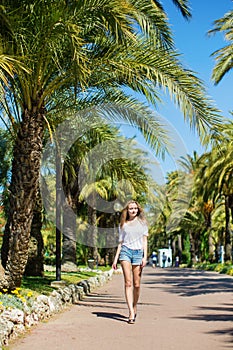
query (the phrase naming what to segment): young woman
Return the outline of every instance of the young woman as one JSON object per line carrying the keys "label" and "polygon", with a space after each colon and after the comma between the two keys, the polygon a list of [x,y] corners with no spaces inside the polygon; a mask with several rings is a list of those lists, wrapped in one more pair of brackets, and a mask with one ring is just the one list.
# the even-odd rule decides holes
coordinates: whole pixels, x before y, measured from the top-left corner
{"label": "young woman", "polygon": [[122,267],[124,278],[126,300],[129,311],[129,315],[128,324],[134,324],[136,317],[137,309],[137,305],[140,293],[140,285],[142,268],[147,264],[147,245],[148,227],[143,211],[138,202],[131,199],[123,210],[121,215],[119,231],[119,242],[112,267],[116,270],[118,258],[119,259]]}

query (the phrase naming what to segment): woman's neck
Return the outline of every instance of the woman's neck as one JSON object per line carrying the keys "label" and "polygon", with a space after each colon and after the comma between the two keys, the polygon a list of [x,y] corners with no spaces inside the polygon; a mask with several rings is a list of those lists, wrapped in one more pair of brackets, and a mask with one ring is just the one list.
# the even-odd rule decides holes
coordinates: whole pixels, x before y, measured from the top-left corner
{"label": "woman's neck", "polygon": [[137,220],[137,216],[136,216],[132,218],[130,218],[126,221],[131,222],[133,222],[131,221]]}

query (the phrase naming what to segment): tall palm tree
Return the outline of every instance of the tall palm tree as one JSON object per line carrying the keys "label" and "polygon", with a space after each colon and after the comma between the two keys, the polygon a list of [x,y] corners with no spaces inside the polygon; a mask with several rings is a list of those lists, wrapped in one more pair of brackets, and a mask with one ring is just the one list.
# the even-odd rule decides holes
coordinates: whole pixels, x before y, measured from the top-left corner
{"label": "tall palm tree", "polygon": [[[212,215],[214,211],[216,198],[216,192],[214,187],[209,186],[208,176],[206,172],[207,164],[205,155],[198,157],[195,151],[192,159],[189,155],[190,165],[191,165],[190,169],[193,175],[193,197],[192,208],[198,208],[200,216],[202,219],[203,225],[203,229],[201,233],[201,239],[203,236],[208,237],[208,248],[205,249],[208,251],[208,257],[209,261],[213,261],[214,257],[213,231],[212,228]],[[198,246],[197,242],[194,243]],[[200,239],[200,237],[197,238]]]}
{"label": "tall palm tree", "polygon": [[[38,187],[43,134],[49,121],[49,110],[59,108],[54,103],[54,96],[65,94],[68,100],[75,102],[77,95],[108,93],[107,87],[117,88],[126,86],[142,94],[151,102],[156,105],[158,101],[158,89],[163,88],[167,90],[180,108],[184,115],[202,136],[206,130],[212,130],[219,121],[218,114],[205,94],[205,90],[199,79],[190,71],[183,69],[173,48],[173,43],[165,12],[158,2],[144,1],[140,2],[136,1],[106,0],[97,0],[94,7],[92,0],[82,1],[78,0],[53,2],[43,0],[35,1],[24,0],[18,1],[5,0],[0,10],[7,18],[9,25],[2,36],[5,52],[10,54],[14,51],[22,62],[27,62],[28,70],[8,77],[8,87],[4,85],[8,114],[12,121],[16,119],[19,123],[15,131],[17,135],[13,154],[10,205],[6,229],[10,232],[9,251],[6,272],[0,282],[0,288],[5,287],[11,289],[20,284],[27,259],[27,253],[34,202]],[[158,150],[162,144],[157,141],[158,123],[146,116],[140,119],[136,113],[133,118],[125,113],[123,117],[139,127],[146,136],[147,141]],[[100,80],[95,76],[101,71]],[[174,2],[181,5],[182,1]],[[188,3],[183,1],[183,5]]]}
{"label": "tall palm tree", "polygon": [[[45,116],[49,101],[55,91],[70,90],[73,86],[76,93],[83,90],[88,84],[93,65],[92,60],[97,61],[93,55],[100,40],[107,41],[112,44],[118,44],[125,45],[127,37],[134,39],[131,30],[131,26],[127,19],[128,13],[132,11],[130,3],[120,8],[116,1],[110,4],[101,2],[100,6],[95,6],[98,11],[94,11],[92,4],[87,2],[83,3],[76,1],[72,3],[63,1],[56,4],[43,1],[33,3],[25,1],[12,3],[5,1],[9,21],[12,27],[12,40],[15,45],[15,52],[24,59],[28,58],[28,66],[30,66],[30,73],[24,72],[13,80],[9,75],[10,86],[18,113],[17,117],[20,122],[17,132],[17,136],[12,169],[10,206],[7,229],[11,232],[10,247],[6,269],[7,273],[1,282],[10,288],[20,284],[22,274],[27,258],[27,249],[33,209],[33,200],[37,194],[43,133],[45,126]],[[18,273],[12,273],[16,266],[18,266]],[[26,253],[17,255],[22,249]],[[17,14],[12,19],[11,15],[13,12]],[[6,49],[10,49],[5,42]],[[16,200],[17,193],[21,193]]]}
{"label": "tall palm tree", "polygon": [[212,193],[213,202],[221,202],[224,197],[225,209],[225,225],[224,242],[220,242],[225,245],[225,254],[226,260],[232,260],[232,243],[231,222],[233,222],[233,202],[232,179],[233,168],[232,159],[233,155],[232,132],[232,124],[230,121],[223,130],[222,140],[221,144],[218,144],[212,148],[211,152],[207,153],[202,157],[206,159],[205,166],[201,175],[205,185],[203,185],[204,193],[209,193],[209,195]]}
{"label": "tall palm tree", "polygon": [[195,191],[195,187],[194,176],[197,168],[198,160],[196,152],[194,152],[194,156],[192,157],[188,155],[181,158],[180,163],[183,169],[168,174],[168,179],[166,189],[169,206],[169,213],[167,218],[166,227],[168,234],[173,240],[173,246],[177,240],[178,248],[178,252],[181,262],[182,260],[182,244],[187,238],[189,235],[191,259],[194,264],[198,249],[198,241],[200,233],[200,229],[202,226],[202,219],[200,222],[200,203],[198,202],[198,198]]}

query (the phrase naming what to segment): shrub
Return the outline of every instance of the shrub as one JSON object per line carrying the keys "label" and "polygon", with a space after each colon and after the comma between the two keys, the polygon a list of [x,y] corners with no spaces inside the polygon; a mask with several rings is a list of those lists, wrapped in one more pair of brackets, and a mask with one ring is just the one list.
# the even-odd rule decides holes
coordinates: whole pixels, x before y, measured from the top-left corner
{"label": "shrub", "polygon": [[4,306],[6,308],[15,308],[19,309],[23,311],[25,307],[25,305],[30,306],[28,307],[32,306],[32,298],[33,294],[31,291],[22,293],[21,290],[21,288],[16,288],[16,289],[10,292],[7,291],[9,290],[3,289],[3,294],[1,291],[0,294],[0,305]]}

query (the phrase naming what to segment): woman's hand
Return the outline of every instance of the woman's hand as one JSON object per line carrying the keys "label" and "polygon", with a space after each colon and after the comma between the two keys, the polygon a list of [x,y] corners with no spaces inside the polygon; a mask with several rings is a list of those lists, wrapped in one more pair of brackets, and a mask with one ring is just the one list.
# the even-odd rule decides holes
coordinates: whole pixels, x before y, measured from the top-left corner
{"label": "woman's hand", "polygon": [[147,259],[145,258],[142,259],[141,267],[144,268],[147,264]]}
{"label": "woman's hand", "polygon": [[112,268],[115,270],[117,270],[117,264],[121,248],[122,244],[122,243],[121,241],[118,245],[116,254],[114,258],[113,265],[112,263]]}
{"label": "woman's hand", "polygon": [[117,263],[115,262],[113,262],[112,267],[114,270],[117,270]]}

